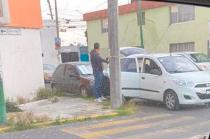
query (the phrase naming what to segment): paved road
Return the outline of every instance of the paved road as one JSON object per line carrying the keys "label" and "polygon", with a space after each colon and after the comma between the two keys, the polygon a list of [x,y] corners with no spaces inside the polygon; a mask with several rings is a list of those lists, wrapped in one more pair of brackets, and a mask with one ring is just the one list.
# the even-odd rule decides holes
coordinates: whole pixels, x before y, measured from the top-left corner
{"label": "paved road", "polygon": [[124,117],[108,120],[91,121],[87,122],[77,123],[66,125],[42,129],[38,129],[21,132],[12,133],[0,135],[0,139],[83,139],[81,138],[88,139],[155,139],[197,139],[199,135],[207,135],[210,131],[210,108],[205,106],[193,107],[183,108],[182,110],[174,112],[166,110],[164,106],[155,104],[147,104],[139,104],[140,108],[139,113],[134,116]]}

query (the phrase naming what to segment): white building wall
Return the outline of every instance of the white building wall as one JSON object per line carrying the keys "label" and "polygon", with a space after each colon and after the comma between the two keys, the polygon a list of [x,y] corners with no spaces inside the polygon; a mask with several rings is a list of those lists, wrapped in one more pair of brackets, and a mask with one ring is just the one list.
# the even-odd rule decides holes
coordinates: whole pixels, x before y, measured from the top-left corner
{"label": "white building wall", "polygon": [[44,22],[44,26],[42,30],[41,31],[41,40],[42,46],[43,60],[43,64],[49,64],[57,66],[59,64],[60,60],[60,58],[58,56],[58,52],[59,51],[55,50],[55,43],[54,39],[56,36],[56,30],[55,23],[52,22],[54,21],[46,20]]}
{"label": "white building wall", "polygon": [[3,81],[5,96],[8,98],[14,98],[14,100],[17,96],[30,97],[40,88],[44,87],[43,70],[42,55],[40,35],[40,30],[26,29],[21,29],[21,31],[20,35],[0,35],[0,41],[1,43],[0,48],[2,65],[3,77]]}

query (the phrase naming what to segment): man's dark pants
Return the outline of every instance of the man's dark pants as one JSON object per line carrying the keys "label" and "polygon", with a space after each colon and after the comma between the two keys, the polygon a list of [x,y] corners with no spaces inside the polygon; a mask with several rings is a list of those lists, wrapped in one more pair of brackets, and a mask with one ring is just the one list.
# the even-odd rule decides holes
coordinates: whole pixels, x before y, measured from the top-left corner
{"label": "man's dark pants", "polygon": [[101,97],[102,97],[102,89],[103,79],[104,77],[103,72],[99,71],[96,71],[94,74],[95,81],[95,85],[94,90],[95,96],[97,99]]}

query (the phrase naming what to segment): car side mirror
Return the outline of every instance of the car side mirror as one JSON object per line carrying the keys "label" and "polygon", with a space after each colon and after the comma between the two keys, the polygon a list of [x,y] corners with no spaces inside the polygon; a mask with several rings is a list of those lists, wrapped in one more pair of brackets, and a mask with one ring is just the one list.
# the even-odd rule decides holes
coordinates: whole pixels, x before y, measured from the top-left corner
{"label": "car side mirror", "polygon": [[158,76],[162,75],[162,73],[160,69],[152,69],[150,72],[150,74],[158,75]]}

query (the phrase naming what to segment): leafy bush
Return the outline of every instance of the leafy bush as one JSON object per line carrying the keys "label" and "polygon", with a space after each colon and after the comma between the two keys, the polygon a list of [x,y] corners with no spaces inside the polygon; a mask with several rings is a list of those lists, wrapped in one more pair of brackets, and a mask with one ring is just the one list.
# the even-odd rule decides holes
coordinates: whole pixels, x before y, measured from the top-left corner
{"label": "leafy bush", "polygon": [[23,111],[19,108],[18,108],[16,103],[12,101],[8,100],[6,102],[6,109],[7,113],[12,112],[20,112]]}

